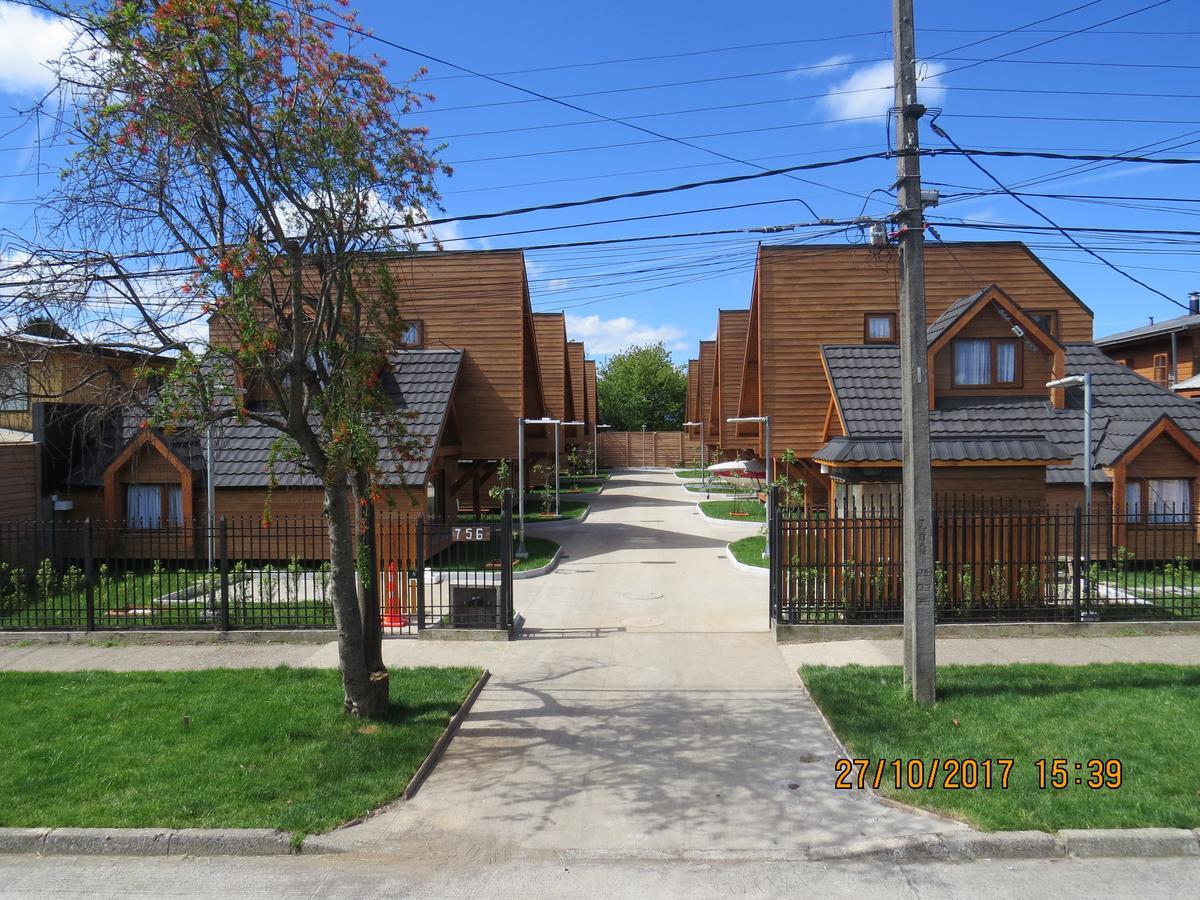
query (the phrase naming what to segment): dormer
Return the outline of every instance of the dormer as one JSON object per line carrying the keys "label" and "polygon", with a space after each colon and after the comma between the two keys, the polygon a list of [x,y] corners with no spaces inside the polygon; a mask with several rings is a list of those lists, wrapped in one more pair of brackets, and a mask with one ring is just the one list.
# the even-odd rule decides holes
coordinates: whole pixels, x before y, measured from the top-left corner
{"label": "dormer", "polygon": [[937,408],[939,400],[990,399],[1013,397],[1046,396],[1057,409],[1065,406],[1064,390],[1046,388],[1047,382],[1062,377],[1065,367],[1065,350],[1052,333],[1054,319],[1030,314],[997,285],[993,284],[956,302],[928,327],[929,404],[931,409]]}

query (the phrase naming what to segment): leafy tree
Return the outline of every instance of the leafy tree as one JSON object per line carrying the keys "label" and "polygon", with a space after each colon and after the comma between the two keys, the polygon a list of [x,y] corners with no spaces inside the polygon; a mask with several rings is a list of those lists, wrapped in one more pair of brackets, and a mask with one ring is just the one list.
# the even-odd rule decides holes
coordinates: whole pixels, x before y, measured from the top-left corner
{"label": "leafy tree", "polygon": [[639,430],[644,426],[649,430],[679,430],[683,423],[687,389],[686,369],[674,364],[664,344],[660,342],[652,345],[635,346],[612,356],[599,367],[597,393],[601,419],[617,430]]}
{"label": "leafy tree", "polygon": [[[80,38],[59,66],[58,139],[76,147],[47,206],[56,245],[90,248],[84,258],[41,245],[29,253],[57,273],[70,272],[84,288],[62,295],[87,297],[87,286],[99,283],[120,294],[121,325],[143,345],[178,346],[159,317],[183,308],[193,320],[209,317],[210,339],[203,351],[184,350],[163,385],[150,424],[199,427],[220,416],[263,424],[278,434],[268,464],[290,461],[322,485],[331,551],[330,596],[337,624],[345,709],[353,715],[379,717],[388,708],[388,672],[382,661],[370,544],[371,503],[381,492],[381,450],[404,457],[418,448],[379,382],[387,352],[404,326],[379,251],[398,249],[437,198],[433,178],[446,170],[424,143],[424,131],[400,120],[428,98],[385,78],[382,61],[355,54],[361,28],[341,3],[316,0],[61,0],[36,4],[71,20]],[[154,293],[168,276],[175,279],[168,304]],[[369,588],[360,609],[355,571]],[[139,278],[141,266],[156,277]]]}

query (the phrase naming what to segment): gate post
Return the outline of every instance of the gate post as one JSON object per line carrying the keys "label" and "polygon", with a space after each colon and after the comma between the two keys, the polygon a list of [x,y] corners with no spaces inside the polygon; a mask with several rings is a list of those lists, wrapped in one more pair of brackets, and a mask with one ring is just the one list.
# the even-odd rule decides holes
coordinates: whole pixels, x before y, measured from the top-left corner
{"label": "gate post", "polygon": [[86,595],[85,599],[86,609],[86,630],[90,632],[95,630],[95,623],[94,564],[92,542],[92,531],[91,520],[90,516],[85,519],[84,537],[85,547],[85,563],[84,570]]}
{"label": "gate post", "polygon": [[229,631],[229,573],[227,516],[222,515],[219,523],[218,538],[219,567],[220,577],[220,605],[218,617],[218,626],[221,631]]}
{"label": "gate post", "polygon": [[415,562],[417,601],[417,634],[425,628],[425,546],[424,514],[419,514],[416,520],[415,545]]}
{"label": "gate post", "polygon": [[1082,550],[1081,546],[1082,530],[1082,514],[1080,505],[1076,505],[1074,509],[1073,530],[1072,573],[1072,594],[1074,622],[1081,622],[1081,585],[1083,574],[1081,570],[1082,562]]}
{"label": "gate post", "polygon": [[770,512],[767,525],[767,541],[774,551],[768,556],[769,568],[769,619],[773,626],[779,619],[778,613],[780,601],[779,593],[782,569],[782,518],[779,500],[779,485],[773,485],[769,488],[770,500]]}
{"label": "gate post", "polygon": [[502,528],[500,549],[502,554],[501,583],[503,621],[500,626],[504,630],[511,630],[514,619],[513,575],[512,499],[510,494],[505,493],[502,504],[501,528]]}

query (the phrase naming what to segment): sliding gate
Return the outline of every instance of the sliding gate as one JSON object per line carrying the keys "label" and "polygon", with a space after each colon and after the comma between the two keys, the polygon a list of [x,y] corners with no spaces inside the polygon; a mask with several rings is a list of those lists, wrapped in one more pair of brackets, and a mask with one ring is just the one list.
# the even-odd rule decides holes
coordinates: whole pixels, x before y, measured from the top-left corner
{"label": "sliding gate", "polygon": [[418,520],[416,539],[418,619],[420,631],[510,631],[513,623],[513,595],[512,574],[514,547],[512,527],[511,499],[506,496],[500,515],[494,519],[447,524],[426,522],[423,516]]}

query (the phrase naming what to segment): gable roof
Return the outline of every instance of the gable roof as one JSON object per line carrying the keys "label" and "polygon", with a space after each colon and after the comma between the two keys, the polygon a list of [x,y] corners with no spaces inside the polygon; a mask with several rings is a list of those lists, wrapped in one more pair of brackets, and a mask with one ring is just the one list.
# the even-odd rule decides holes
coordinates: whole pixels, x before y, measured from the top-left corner
{"label": "gable roof", "polygon": [[[1200,404],[1158,386],[1111,359],[1093,344],[1066,344],[1065,349],[1065,374],[1093,374],[1093,456],[1096,467],[1108,467],[1163,414],[1194,440],[1200,440]],[[1082,483],[1083,388],[1071,388],[1066,391],[1066,409],[1055,409],[1046,397],[1037,396],[967,399],[943,398],[929,416],[932,440],[977,440],[1002,441],[1013,435],[1040,438],[1063,450],[1072,463],[1048,468],[1047,481]],[[899,441],[901,416],[899,349],[893,345],[823,346],[822,353],[839,415],[845,426],[849,441]],[[832,440],[817,454],[852,452],[831,446]],[[1093,472],[1094,481],[1109,480],[1101,471]]]}
{"label": "gable roof", "polygon": [[1096,346],[1106,347],[1134,341],[1166,336],[1172,333],[1183,331],[1200,325],[1200,315],[1185,315],[1164,320],[1164,321],[1104,336],[1096,339]]}

